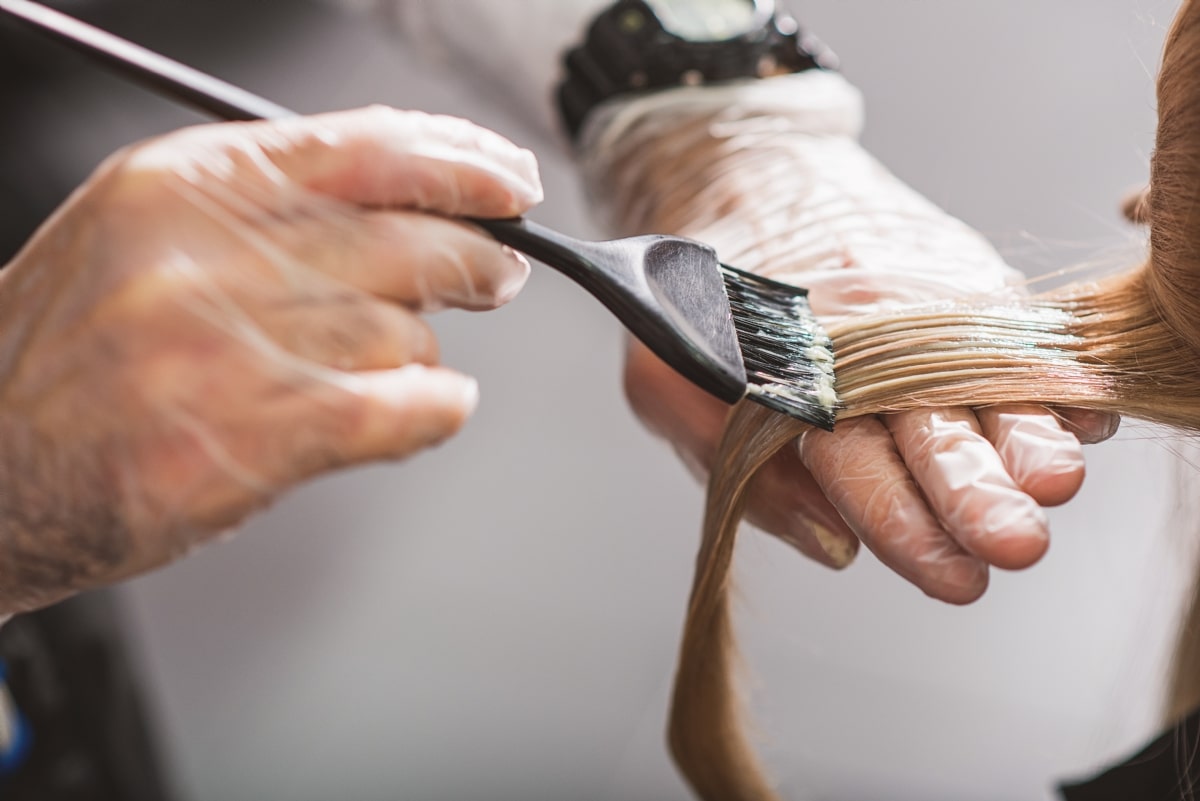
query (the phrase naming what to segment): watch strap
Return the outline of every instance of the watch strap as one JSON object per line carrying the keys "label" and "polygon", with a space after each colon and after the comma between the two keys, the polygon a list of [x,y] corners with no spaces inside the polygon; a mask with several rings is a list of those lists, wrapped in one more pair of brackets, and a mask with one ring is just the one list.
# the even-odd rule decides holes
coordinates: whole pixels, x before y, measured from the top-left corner
{"label": "watch strap", "polygon": [[558,89],[557,98],[561,119],[572,140],[576,140],[589,113],[598,105],[616,96],[682,86],[697,85],[836,67],[836,58],[824,45],[801,29],[791,16],[775,13],[768,24],[760,29],[728,41],[687,42],[664,29],[645,0],[619,0],[591,21],[583,43],[567,52],[564,62],[565,76]]}

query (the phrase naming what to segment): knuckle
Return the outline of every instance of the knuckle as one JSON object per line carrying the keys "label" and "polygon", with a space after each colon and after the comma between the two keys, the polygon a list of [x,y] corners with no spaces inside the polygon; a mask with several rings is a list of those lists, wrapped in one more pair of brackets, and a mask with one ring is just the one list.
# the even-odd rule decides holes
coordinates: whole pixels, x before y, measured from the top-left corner
{"label": "knuckle", "polygon": [[115,205],[119,208],[155,204],[161,198],[163,185],[167,175],[165,165],[154,154],[159,148],[151,141],[127,146],[108,156],[96,171],[94,184],[98,192],[103,195],[109,207]]}
{"label": "knuckle", "polygon": [[384,103],[373,103],[355,112],[366,130],[373,131],[407,131],[418,123],[420,112],[400,110]]}
{"label": "knuckle", "polygon": [[121,316],[138,320],[153,319],[156,325],[169,328],[191,319],[192,315],[180,316],[180,310],[194,310],[202,295],[195,280],[185,272],[150,265],[134,271],[114,288],[108,299],[98,304],[101,310],[108,309]]}
{"label": "knuckle", "polygon": [[368,115],[380,120],[391,122],[417,122],[428,116],[425,112],[399,109],[385,103],[376,102],[369,105],[366,110]]}
{"label": "knuckle", "polygon": [[119,211],[129,214],[161,213],[161,203],[179,201],[178,188],[180,184],[198,184],[213,177],[225,181],[244,173],[249,154],[238,146],[239,138],[231,135],[227,126],[201,126],[138,142],[115,152],[104,161],[96,173],[99,182]]}
{"label": "knuckle", "polygon": [[453,146],[475,146],[486,129],[464,118],[446,114],[431,114],[420,112],[414,112],[417,116],[412,119],[433,134],[437,134]]}
{"label": "knuckle", "polygon": [[398,109],[387,104],[373,103],[354,112],[350,112],[355,118],[352,126],[360,136],[370,139],[379,138],[380,144],[386,141],[387,147],[395,151],[405,151],[413,149],[423,138],[430,135],[430,120],[434,118],[428,113],[416,110]]}

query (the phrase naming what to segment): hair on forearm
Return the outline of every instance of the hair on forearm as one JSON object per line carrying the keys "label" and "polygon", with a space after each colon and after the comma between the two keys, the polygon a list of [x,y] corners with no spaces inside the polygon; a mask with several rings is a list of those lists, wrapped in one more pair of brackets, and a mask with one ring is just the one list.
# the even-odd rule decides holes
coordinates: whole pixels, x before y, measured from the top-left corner
{"label": "hair on forearm", "polygon": [[133,537],[114,507],[115,488],[102,454],[79,452],[62,455],[50,439],[23,422],[0,421],[0,437],[4,450],[0,457],[0,483],[6,490],[0,497],[0,616],[40,608],[117,575],[133,551]]}

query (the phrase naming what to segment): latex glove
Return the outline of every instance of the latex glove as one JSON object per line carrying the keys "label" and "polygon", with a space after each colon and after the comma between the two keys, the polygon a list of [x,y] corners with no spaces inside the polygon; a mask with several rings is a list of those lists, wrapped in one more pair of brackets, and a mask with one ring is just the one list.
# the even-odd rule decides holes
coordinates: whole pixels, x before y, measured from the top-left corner
{"label": "latex glove", "polygon": [[132,147],[107,160],[0,275],[0,612],[21,611],[158,565],[235,524],[295,483],[337,467],[410,455],[455,433],[477,404],[475,380],[438,365],[438,342],[418,313],[448,306],[489,310],[518,292],[529,272],[526,261],[468,226],[431,214],[507,217],[523,213],[542,198],[533,155],[464,120],[374,108],[278,122],[196,127]]}
{"label": "latex glove", "polygon": [[[593,187],[609,202],[623,230],[673,230],[713,244],[725,262],[810,288],[814,311],[828,317],[949,298],[1006,296],[1023,292],[1022,281],[985,240],[902,184],[858,146],[859,95],[836,74],[816,72],[724,89],[678,90],[614,109],[592,129],[586,157]],[[1105,415],[1024,406],[986,409],[935,409],[842,422],[834,435],[813,429],[761,471],[748,493],[747,519],[830,567],[849,564],[861,540],[886,564],[933,597],[967,604],[985,592],[990,566],[1014,569],[1033,565],[1046,551],[1050,536],[1042,506],[1063,503],[1077,492],[1085,473],[1081,444],[1112,436],[1119,420]],[[632,406],[649,428],[669,440],[695,473],[709,472],[728,407],[692,387],[639,345],[632,344],[627,362],[626,387]]]}

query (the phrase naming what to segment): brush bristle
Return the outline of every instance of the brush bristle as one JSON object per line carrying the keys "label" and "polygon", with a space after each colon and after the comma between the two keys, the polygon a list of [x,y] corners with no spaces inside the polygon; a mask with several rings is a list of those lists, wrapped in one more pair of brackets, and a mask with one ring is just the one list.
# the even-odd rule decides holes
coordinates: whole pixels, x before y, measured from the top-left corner
{"label": "brush bristle", "polygon": [[812,312],[806,290],[721,265],[749,384],[747,391],[750,398],[763,405],[827,430],[833,429],[838,402],[834,381],[834,355],[832,343]]}

